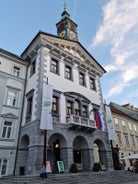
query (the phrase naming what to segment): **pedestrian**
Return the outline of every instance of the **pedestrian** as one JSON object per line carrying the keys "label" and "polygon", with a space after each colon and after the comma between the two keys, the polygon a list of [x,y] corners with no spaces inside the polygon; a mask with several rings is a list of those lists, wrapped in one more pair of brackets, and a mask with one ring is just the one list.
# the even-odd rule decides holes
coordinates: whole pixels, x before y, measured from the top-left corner
{"label": "pedestrian", "polygon": [[40,171],[40,177],[43,179],[47,179],[47,176],[46,167],[43,165]]}

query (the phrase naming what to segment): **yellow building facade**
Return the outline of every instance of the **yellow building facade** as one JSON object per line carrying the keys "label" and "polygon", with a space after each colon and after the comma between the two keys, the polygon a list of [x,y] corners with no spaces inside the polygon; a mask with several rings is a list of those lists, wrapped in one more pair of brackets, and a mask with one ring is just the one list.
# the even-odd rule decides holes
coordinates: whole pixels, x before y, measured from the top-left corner
{"label": "yellow building facade", "polygon": [[113,147],[118,147],[119,149],[119,158],[121,163],[123,163],[125,169],[127,169],[132,166],[132,160],[122,159],[134,153],[138,153],[138,108],[135,107],[129,104],[128,104],[121,106],[115,103],[111,102],[110,105],[111,110],[114,123],[116,136],[116,140],[114,141],[113,142]]}

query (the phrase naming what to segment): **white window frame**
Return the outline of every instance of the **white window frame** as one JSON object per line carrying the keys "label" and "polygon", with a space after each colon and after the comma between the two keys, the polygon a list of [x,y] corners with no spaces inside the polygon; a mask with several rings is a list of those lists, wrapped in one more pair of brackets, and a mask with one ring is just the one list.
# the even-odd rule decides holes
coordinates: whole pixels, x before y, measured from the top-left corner
{"label": "white window frame", "polygon": [[17,77],[21,76],[20,75],[21,69],[19,66],[13,65],[12,70],[12,74]]}
{"label": "white window frame", "polygon": [[125,142],[128,147],[130,144],[130,143],[128,135],[124,135],[125,137]]}
{"label": "white window frame", "polygon": [[[18,91],[13,89],[8,89],[7,93],[6,104],[6,105],[14,107],[17,107],[18,101]],[[10,95],[11,92],[11,97]],[[12,94],[13,92],[13,96]],[[15,95],[14,96],[14,94],[15,94]]]}
{"label": "white window frame", "polygon": [[128,123],[129,130],[133,131],[132,130],[132,124],[130,123]]}
{"label": "white window frame", "polygon": [[[3,119],[2,124],[0,137],[2,138],[0,139],[12,139],[13,137],[13,121],[7,119]],[[10,122],[11,124],[11,126],[7,125],[5,125],[6,122]],[[5,135],[3,138],[3,133],[4,129],[6,129]],[[6,137],[8,136],[8,132],[10,128],[10,137]]]}
{"label": "white window frame", "polygon": [[92,77],[89,78],[90,88],[92,90],[97,91],[96,82],[96,78]]}
{"label": "white window frame", "polygon": [[[9,161],[7,158],[0,158],[0,176],[4,176],[7,175],[7,172]],[[4,165],[4,161],[8,161],[7,162],[5,166],[6,166],[5,172],[3,173],[2,174],[4,167],[3,169]]]}
{"label": "white window frame", "polygon": [[137,132],[137,128],[135,124],[133,124],[134,131]]}
{"label": "white window frame", "polygon": [[120,133],[117,133],[117,137],[119,145],[120,144],[122,144],[122,138]]}
{"label": "white window frame", "polygon": [[133,146],[135,146],[136,142],[135,144],[135,139],[134,135],[129,136],[131,137],[131,141]]}
{"label": "white window frame", "polygon": [[123,119],[121,122],[122,124],[122,128],[125,129],[126,129],[126,123]]}
{"label": "white window frame", "polygon": [[115,126],[118,130],[119,127],[119,122],[117,118],[114,118]]}

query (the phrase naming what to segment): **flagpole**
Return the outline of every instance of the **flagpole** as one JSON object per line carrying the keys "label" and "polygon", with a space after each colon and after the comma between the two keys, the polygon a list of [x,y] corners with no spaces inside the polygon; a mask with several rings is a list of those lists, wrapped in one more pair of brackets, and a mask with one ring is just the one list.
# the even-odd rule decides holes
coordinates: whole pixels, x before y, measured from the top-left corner
{"label": "flagpole", "polygon": [[111,148],[112,154],[113,166],[115,170],[115,163],[113,150],[113,142],[114,141],[110,140]]}
{"label": "flagpole", "polygon": [[44,133],[44,142],[43,155],[43,165],[46,166],[47,156],[47,130],[45,128]]}

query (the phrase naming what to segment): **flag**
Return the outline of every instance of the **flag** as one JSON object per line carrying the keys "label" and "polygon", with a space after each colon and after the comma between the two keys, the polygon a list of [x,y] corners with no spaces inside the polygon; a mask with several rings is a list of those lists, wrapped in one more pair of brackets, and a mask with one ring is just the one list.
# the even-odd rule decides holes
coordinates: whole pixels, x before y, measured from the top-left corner
{"label": "flag", "polygon": [[52,104],[53,92],[52,86],[48,84],[44,83],[43,84],[43,88],[42,103],[41,118],[40,125],[40,129],[53,130],[52,116],[51,112],[52,108]]}
{"label": "flag", "polygon": [[97,128],[100,129],[102,129],[102,123],[99,111],[97,111],[99,110],[95,108],[93,109],[94,113],[94,116]]}
{"label": "flag", "polygon": [[108,136],[109,140],[115,140],[115,129],[113,120],[110,107],[106,105],[105,106],[106,116],[107,124],[108,132]]}

